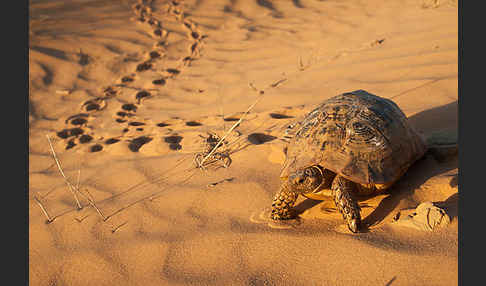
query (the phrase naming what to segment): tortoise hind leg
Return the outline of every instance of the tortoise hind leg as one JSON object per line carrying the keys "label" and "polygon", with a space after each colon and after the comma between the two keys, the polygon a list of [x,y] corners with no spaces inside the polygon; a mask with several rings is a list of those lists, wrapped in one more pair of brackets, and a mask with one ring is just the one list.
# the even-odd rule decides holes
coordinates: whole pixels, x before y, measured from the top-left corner
{"label": "tortoise hind leg", "polygon": [[358,232],[361,223],[360,208],[353,196],[353,193],[356,189],[356,185],[351,181],[339,175],[334,178],[331,188],[332,193],[336,207],[342,215],[347,224],[348,228],[354,233]]}

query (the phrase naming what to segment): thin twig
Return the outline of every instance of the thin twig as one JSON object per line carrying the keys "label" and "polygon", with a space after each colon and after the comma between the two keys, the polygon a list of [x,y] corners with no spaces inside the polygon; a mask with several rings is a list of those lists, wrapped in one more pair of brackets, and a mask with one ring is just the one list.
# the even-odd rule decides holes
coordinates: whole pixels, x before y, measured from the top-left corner
{"label": "thin twig", "polygon": [[62,169],[59,161],[57,157],[51,142],[50,138],[48,134],[46,134],[47,139],[49,143],[51,151],[55,160],[59,170],[65,181],[68,186],[69,189],[73,195],[76,201],[78,209],[82,209],[82,206],[78,199],[77,194],[76,196],[76,191],[65,175]]}
{"label": "thin twig", "polygon": [[102,212],[96,205],[94,201],[91,197],[92,197],[88,190],[86,189],[85,191],[88,193],[89,197],[80,192],[79,193],[88,200],[89,203],[98,213],[102,218],[104,222],[105,221],[107,220],[107,217],[104,216]]}
{"label": "thin twig", "polygon": [[49,215],[47,211],[40,201],[37,197],[38,196],[34,196],[34,199],[37,203],[46,217],[47,218],[47,222],[45,223],[51,223],[53,220]]}
{"label": "thin twig", "polygon": [[302,61],[302,57],[300,55],[299,58],[299,69],[300,71],[304,71],[306,68],[303,63]]}
{"label": "thin twig", "polygon": [[112,228],[112,233],[114,233],[119,229],[128,223],[128,221],[125,221],[125,222],[118,226],[113,229]]}
{"label": "thin twig", "polygon": [[241,117],[225,134],[219,141],[216,145],[211,151],[211,152],[207,154],[205,158],[200,162],[199,161],[199,166],[202,167],[204,162],[211,156],[222,143],[227,136],[241,123],[244,118],[250,111],[261,99],[263,94],[261,92],[261,96],[257,98],[257,99],[245,112]]}
{"label": "thin twig", "polygon": [[[254,83],[249,82],[248,86],[260,95],[256,100],[243,114],[240,118],[225,134],[219,141],[211,151],[199,162],[196,162],[199,164],[199,168],[204,169],[203,167],[203,163],[211,156],[222,143],[227,136],[242,122],[245,117],[258,102],[260,101],[264,94],[264,90],[259,90],[252,84]],[[283,82],[287,80],[286,78],[283,78],[269,85],[270,88],[274,88],[276,87]]]}
{"label": "thin twig", "polygon": [[80,180],[81,170],[79,167],[78,172],[78,174],[77,181],[75,189],[78,191],[79,191],[80,184]]}
{"label": "thin twig", "polygon": [[281,79],[271,84],[270,87],[274,88],[276,87],[281,83],[286,81],[288,79],[284,78],[282,79]]}
{"label": "thin twig", "polygon": [[76,218],[74,219],[80,223],[88,217],[89,217],[89,214],[85,216],[80,219],[78,218]]}

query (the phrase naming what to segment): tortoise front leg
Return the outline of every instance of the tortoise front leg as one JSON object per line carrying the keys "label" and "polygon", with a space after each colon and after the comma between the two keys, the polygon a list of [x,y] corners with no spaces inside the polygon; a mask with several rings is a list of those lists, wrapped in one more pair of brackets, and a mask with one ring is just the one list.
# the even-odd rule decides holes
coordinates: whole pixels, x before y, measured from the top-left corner
{"label": "tortoise front leg", "polygon": [[275,220],[291,219],[295,217],[292,214],[291,210],[297,200],[298,194],[290,189],[289,185],[286,180],[282,185],[279,192],[275,196],[272,203],[272,207],[271,218]]}
{"label": "tortoise front leg", "polygon": [[348,228],[354,233],[358,232],[361,223],[360,208],[353,196],[356,186],[353,182],[339,175],[334,178],[331,188],[332,193],[336,207],[342,215],[347,224]]}

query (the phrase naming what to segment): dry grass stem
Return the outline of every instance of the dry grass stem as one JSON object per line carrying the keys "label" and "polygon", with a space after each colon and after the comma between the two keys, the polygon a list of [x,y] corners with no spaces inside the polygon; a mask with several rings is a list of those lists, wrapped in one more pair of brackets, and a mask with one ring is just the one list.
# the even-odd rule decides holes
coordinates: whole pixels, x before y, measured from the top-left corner
{"label": "dry grass stem", "polygon": [[37,197],[38,196],[34,196],[34,199],[37,203],[46,217],[47,218],[47,222],[45,223],[51,223],[53,220],[49,215],[47,211],[41,202]]}
{"label": "dry grass stem", "polygon": [[79,191],[80,183],[80,181],[81,169],[78,169],[78,174],[77,181],[75,189],[78,191]]}
{"label": "dry grass stem", "polygon": [[202,167],[204,163],[216,150],[222,143],[227,136],[240,124],[245,117],[257,103],[261,100],[262,96],[261,96],[256,99],[256,100],[245,112],[237,122],[229,129],[219,141],[216,145],[199,163],[199,167]]}
{"label": "dry grass stem", "polygon": [[[253,108],[262,98],[264,94],[264,90],[260,90],[256,88],[253,84],[254,83],[249,82],[248,84],[250,88],[256,92],[260,95],[251,106],[247,109],[236,123],[220,138],[218,142],[212,149],[201,161],[195,160],[198,165],[198,168],[204,169],[203,166],[204,162],[213,155],[218,148],[219,148],[226,138],[245,118]],[[283,78],[269,85],[270,88],[274,88],[276,87],[287,80],[286,78]]]}
{"label": "dry grass stem", "polygon": [[285,78],[283,79],[281,79],[271,84],[270,87],[274,88],[276,87],[281,83],[286,81],[287,79]]}
{"label": "dry grass stem", "polygon": [[302,57],[300,55],[299,60],[299,69],[300,71],[304,71],[306,68],[303,63],[302,61]]}
{"label": "dry grass stem", "polygon": [[76,190],[72,184],[69,181],[65,175],[60,164],[60,162],[58,159],[53,147],[52,143],[48,134],[46,134],[47,139],[49,143],[50,147],[52,153],[58,168],[65,181],[68,186],[69,189],[73,195],[77,204],[78,209],[82,209],[82,206],[76,194]]}
{"label": "dry grass stem", "polygon": [[103,221],[105,221],[109,218],[107,217],[105,217],[102,212],[96,205],[91,195],[88,190],[84,190],[88,193],[89,196],[85,195],[84,194],[80,192],[81,195],[86,198],[91,206],[96,210],[98,214],[102,217]]}
{"label": "dry grass stem", "polygon": [[88,215],[85,216],[81,218],[76,218],[74,219],[80,223],[88,217],[90,216]]}
{"label": "dry grass stem", "polygon": [[128,223],[128,221],[125,221],[125,222],[118,226],[111,230],[113,231],[110,232],[114,233],[122,227]]}

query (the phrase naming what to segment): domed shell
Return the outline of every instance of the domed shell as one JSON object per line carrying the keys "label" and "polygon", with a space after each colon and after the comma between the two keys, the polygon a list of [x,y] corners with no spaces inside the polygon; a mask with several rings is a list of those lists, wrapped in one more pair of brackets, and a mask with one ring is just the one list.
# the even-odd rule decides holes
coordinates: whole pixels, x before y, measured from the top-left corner
{"label": "domed shell", "polygon": [[396,104],[390,100],[373,95],[363,90],[357,90],[330,98],[308,114],[305,118],[294,127],[295,133],[288,146],[286,159],[280,177],[285,177],[299,169],[318,164],[354,182],[362,184],[387,184],[395,181],[418,159],[425,153],[426,147],[422,138],[409,124],[406,117]]}

